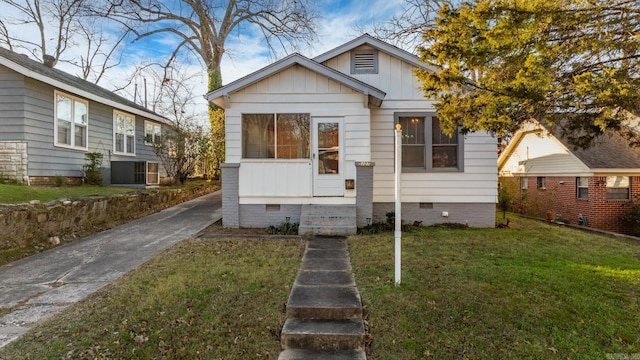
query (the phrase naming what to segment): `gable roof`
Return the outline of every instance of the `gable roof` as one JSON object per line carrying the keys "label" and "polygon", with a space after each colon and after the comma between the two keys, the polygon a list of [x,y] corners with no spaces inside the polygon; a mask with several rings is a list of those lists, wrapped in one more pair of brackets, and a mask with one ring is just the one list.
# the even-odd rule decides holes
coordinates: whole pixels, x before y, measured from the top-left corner
{"label": "gable roof", "polygon": [[170,120],[148,109],[95,84],[60,70],[49,67],[39,62],[33,60],[24,55],[13,52],[4,48],[0,47],[0,64],[25,76],[51,85],[57,88],[88,99],[125,111],[151,119],[166,124],[172,124]]}
{"label": "gable roof", "polygon": [[640,148],[630,146],[629,142],[621,135],[617,132],[613,130],[606,130],[604,134],[595,139],[593,144],[589,148],[583,149],[573,149],[566,138],[562,137],[558,128],[554,128],[550,131],[558,140],[589,168],[594,169],[629,169],[633,168],[640,169]]}
{"label": "gable roof", "polygon": [[614,130],[608,130],[596,139],[589,148],[581,148],[575,149],[563,135],[559,126],[551,126],[532,120],[530,124],[523,126],[514,136],[498,159],[498,167],[501,168],[509,157],[517,147],[523,136],[532,132],[546,131],[554,140],[558,142],[566,149],[568,153],[575,157],[587,167],[593,171],[599,171],[627,169],[633,169],[640,172],[640,148],[630,146],[629,142],[624,137]]}
{"label": "gable roof", "polygon": [[226,98],[229,94],[242,89],[250,85],[288,68],[295,65],[299,65],[317,73],[325,76],[355,90],[359,91],[369,96],[369,103],[379,107],[387,93],[359,80],[328,67],[297,53],[294,53],[257,71],[209,93],[204,96],[209,102],[222,97]]}
{"label": "gable roof", "polygon": [[313,58],[313,60],[322,63],[328,60],[344,53],[352,50],[363,45],[368,45],[376,49],[401,59],[416,67],[436,72],[439,71],[437,68],[427,65],[419,61],[419,58],[415,55],[397,47],[375,38],[368,34],[364,34],[346,43]]}

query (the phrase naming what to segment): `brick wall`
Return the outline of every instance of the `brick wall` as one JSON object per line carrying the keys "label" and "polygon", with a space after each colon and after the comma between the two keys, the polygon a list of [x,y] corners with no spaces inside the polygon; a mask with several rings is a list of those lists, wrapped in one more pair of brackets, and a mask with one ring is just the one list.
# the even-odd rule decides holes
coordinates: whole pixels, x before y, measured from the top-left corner
{"label": "brick wall", "polygon": [[28,164],[27,143],[19,141],[4,141],[0,143],[0,181],[5,181],[19,183],[27,183],[27,168]]}
{"label": "brick wall", "polygon": [[[526,191],[520,188],[519,178],[502,178],[501,181],[509,184],[508,188],[513,197],[512,211],[544,219],[548,210],[554,210],[558,219],[566,223],[577,224],[579,215],[586,216],[590,227],[616,232],[629,234],[631,229],[620,220],[620,216],[628,211],[628,206],[632,200],[606,200],[606,177],[589,177],[588,199],[577,199],[577,186],[576,177],[545,177],[546,186],[542,189],[537,188],[537,177],[527,177],[528,187]],[[640,192],[640,177],[630,177],[632,198]]]}

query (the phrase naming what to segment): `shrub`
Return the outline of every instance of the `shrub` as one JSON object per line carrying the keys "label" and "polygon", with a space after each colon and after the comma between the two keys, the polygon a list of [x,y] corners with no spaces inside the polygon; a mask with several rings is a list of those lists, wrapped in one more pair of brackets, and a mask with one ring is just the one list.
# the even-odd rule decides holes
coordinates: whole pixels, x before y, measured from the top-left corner
{"label": "shrub", "polygon": [[101,185],[102,181],[102,174],[101,169],[103,157],[103,154],[98,152],[89,152],[85,153],[85,157],[86,163],[83,167],[85,182],[88,184],[97,185]]}
{"label": "shrub", "polygon": [[286,220],[282,222],[277,226],[272,225],[267,228],[267,232],[272,235],[298,235],[299,223],[292,223]]}

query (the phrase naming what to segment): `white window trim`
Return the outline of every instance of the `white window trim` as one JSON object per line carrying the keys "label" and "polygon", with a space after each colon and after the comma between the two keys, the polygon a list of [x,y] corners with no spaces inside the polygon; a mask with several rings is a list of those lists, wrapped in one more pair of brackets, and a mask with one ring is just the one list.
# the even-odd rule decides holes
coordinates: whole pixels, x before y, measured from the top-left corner
{"label": "white window trim", "polygon": [[[155,137],[155,129],[156,127],[160,128],[160,134],[162,131],[162,125],[151,121],[144,120],[144,144],[148,146],[152,146],[154,145],[156,140]],[[147,124],[151,124],[154,128],[154,130],[151,135],[151,137],[152,141],[150,142],[147,141],[148,134],[147,133]]]}
{"label": "white window trim", "polygon": [[[54,140],[53,144],[55,148],[56,147],[74,150],[84,151],[88,151],[89,141],[89,103],[88,101],[72,95],[54,89],[53,109],[54,107]],[[72,145],[62,144],[58,143],[58,118],[57,114],[58,110],[57,103],[57,96],[60,95],[70,98],[72,101],[71,112],[72,110],[71,119],[71,133]],[[82,147],[73,145],[75,142],[75,133],[74,135],[75,128],[73,120],[74,116],[73,115],[74,108],[73,103],[77,101],[85,104],[87,111],[87,120],[85,136],[85,140],[86,146]]]}
{"label": "white window trim", "polygon": [[[113,110],[113,129],[112,133],[113,137],[113,153],[117,155],[136,157],[136,117],[132,114],[117,110]],[[121,115],[126,116],[133,118],[133,153],[126,152],[127,144],[127,137],[125,132],[123,148],[126,150],[124,152],[120,152],[116,150],[116,113]]]}

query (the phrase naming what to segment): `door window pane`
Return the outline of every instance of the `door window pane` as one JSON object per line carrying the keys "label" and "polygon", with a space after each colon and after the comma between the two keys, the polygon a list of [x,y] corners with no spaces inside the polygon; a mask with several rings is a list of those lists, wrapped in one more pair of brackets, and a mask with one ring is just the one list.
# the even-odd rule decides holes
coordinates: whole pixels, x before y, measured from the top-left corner
{"label": "door window pane", "polygon": [[319,157],[318,166],[318,174],[339,174],[339,123],[322,122],[318,124],[318,159]]}

